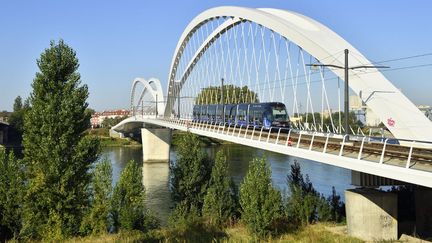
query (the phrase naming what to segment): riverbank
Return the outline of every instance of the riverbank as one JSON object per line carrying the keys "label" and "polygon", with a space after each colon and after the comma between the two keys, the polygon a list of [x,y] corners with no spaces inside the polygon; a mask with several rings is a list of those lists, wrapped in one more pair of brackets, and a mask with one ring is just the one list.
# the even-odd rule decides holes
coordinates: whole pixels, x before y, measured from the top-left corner
{"label": "riverbank", "polygon": [[109,136],[109,129],[107,128],[96,128],[94,129],[90,129],[86,131],[86,135],[89,136],[95,136],[99,138],[100,139],[101,147],[110,147],[129,146],[136,146],[138,147],[142,145],[139,142],[135,141],[130,138],[114,138]]}
{"label": "riverbank", "polygon": [[[242,225],[239,224],[221,231],[213,231],[209,229],[192,229],[185,232],[180,232],[164,228],[163,229],[153,230],[145,234],[137,231],[129,232],[125,232],[114,234],[109,234],[98,236],[92,236],[80,238],[75,238],[65,241],[70,243],[81,242],[250,242],[257,241],[248,232],[246,228]],[[333,224],[317,223],[305,227],[291,232],[268,238],[264,241],[273,242],[271,241],[284,242],[365,242],[361,240],[347,235],[339,230],[341,227]]]}

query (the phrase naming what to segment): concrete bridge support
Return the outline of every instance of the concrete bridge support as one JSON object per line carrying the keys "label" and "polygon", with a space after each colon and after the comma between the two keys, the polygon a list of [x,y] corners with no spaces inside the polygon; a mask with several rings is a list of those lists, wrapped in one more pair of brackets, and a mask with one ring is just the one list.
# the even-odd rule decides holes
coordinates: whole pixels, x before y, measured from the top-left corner
{"label": "concrete bridge support", "polygon": [[171,129],[167,128],[142,128],[141,131],[142,140],[143,156],[143,162],[169,162],[169,156],[172,134]]}
{"label": "concrete bridge support", "polygon": [[369,241],[382,240],[394,240],[398,239],[398,223],[397,219],[398,213],[397,194],[393,193],[379,191],[374,189],[353,189],[345,191],[346,209],[346,217],[348,229],[348,233],[353,236]]}
{"label": "concrete bridge support", "polygon": [[[363,173],[352,171],[352,184],[360,188],[345,191],[346,213],[347,225],[349,234],[368,241],[385,240],[397,240],[403,234],[419,236],[421,238],[432,238],[432,188],[428,188],[409,184]],[[381,186],[391,186],[394,185],[405,185],[405,186],[391,192],[375,189]]]}

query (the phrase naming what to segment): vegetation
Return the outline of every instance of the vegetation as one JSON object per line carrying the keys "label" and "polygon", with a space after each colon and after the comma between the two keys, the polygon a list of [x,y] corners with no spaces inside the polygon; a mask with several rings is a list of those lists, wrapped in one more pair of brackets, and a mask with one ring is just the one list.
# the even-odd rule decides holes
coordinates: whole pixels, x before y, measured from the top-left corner
{"label": "vegetation", "polygon": [[127,118],[127,116],[122,116],[124,117],[107,118],[104,119],[101,125],[104,128],[110,128],[116,125],[122,121],[123,120]]}
{"label": "vegetation", "polygon": [[24,186],[23,169],[20,161],[15,158],[13,153],[11,152],[7,155],[4,149],[0,148],[0,241],[13,237],[17,239],[21,228],[20,221],[21,223],[21,203],[24,191]]}
{"label": "vegetation", "polygon": [[[252,103],[256,103],[259,102],[258,95],[247,86],[240,87],[232,85],[224,85],[224,104]],[[222,99],[221,94],[221,86],[209,86],[211,87],[204,88],[197,96],[195,104],[220,104]]]}
{"label": "vegetation", "polygon": [[247,229],[254,234],[262,237],[270,234],[272,230],[272,225],[281,217],[282,209],[282,198],[280,192],[272,187],[271,176],[271,171],[265,159],[254,159],[250,164],[248,172],[243,182],[240,187],[240,200],[242,221],[245,222]]}
{"label": "vegetation", "polygon": [[75,52],[61,40],[57,43],[52,41],[50,47],[43,52],[37,63],[40,70],[36,75],[32,85],[33,90],[30,96],[30,108],[26,113],[24,121],[24,133],[23,140],[26,171],[27,185],[23,209],[23,224],[22,235],[26,238],[59,240],[78,234],[80,225],[85,211],[89,204],[89,187],[91,179],[89,169],[98,156],[99,150],[98,140],[90,137],[83,137],[90,117],[84,113],[87,106],[88,89],[86,85],[80,85],[80,76],[77,70],[79,65]]}
{"label": "vegetation", "polygon": [[113,215],[114,227],[115,231],[124,230],[135,230],[146,231],[149,229],[157,227],[158,223],[155,219],[145,208],[145,189],[142,180],[142,171],[139,165],[134,160],[128,161],[128,163],[122,173],[119,181],[115,187],[112,200]]}
{"label": "vegetation", "polygon": [[305,179],[301,172],[300,166],[296,161],[291,167],[291,171],[287,178],[288,187],[291,194],[287,200],[286,211],[290,222],[297,226],[306,225],[316,221],[330,221],[341,222],[344,217],[344,204],[341,202],[340,197],[336,193],[333,186],[333,194],[327,199],[316,191],[309,179],[307,174]]}
{"label": "vegetation", "polygon": [[171,170],[172,176],[171,183],[171,187],[173,198],[176,203],[178,208],[177,213],[188,214],[192,211],[197,211],[199,216],[204,202],[204,198],[208,185],[211,173],[211,163],[205,152],[202,149],[201,143],[197,135],[188,132],[187,135],[183,137],[179,147],[177,149],[178,157],[176,163],[171,165]]}
{"label": "vegetation", "polygon": [[[257,242],[257,240],[242,224],[238,224],[219,231],[213,231],[208,227],[202,228],[198,228],[191,230],[185,234],[179,234],[179,232],[171,229],[161,229],[155,230],[145,233],[138,231],[126,232],[122,232],[115,234],[104,234],[104,235],[75,238],[65,241],[69,243],[80,242]],[[330,224],[316,223],[318,224],[309,225],[294,231],[288,233],[284,233],[277,236],[270,236],[263,238],[260,242],[319,242],[344,242],[359,243],[364,241],[341,233],[340,226]]]}
{"label": "vegetation", "polygon": [[204,198],[203,213],[203,217],[208,220],[210,224],[220,227],[228,222],[232,221],[238,208],[238,203],[235,186],[228,174],[228,165],[225,157],[222,151],[219,151],[216,155],[215,163],[212,170],[209,188],[208,187],[207,193]]}
{"label": "vegetation", "polygon": [[[322,116],[322,114],[318,112],[314,112],[316,113],[309,113],[299,114],[295,113],[293,117],[300,117],[302,122],[307,122],[313,124],[320,125],[323,123],[324,128],[328,127],[332,128],[332,120],[335,127],[340,127],[340,126],[344,127],[345,122],[345,118],[344,111],[340,113],[341,118],[340,116],[341,125],[339,122],[339,113],[337,112],[331,114],[331,119],[330,116]],[[349,114],[348,121],[349,126],[353,129],[356,130],[359,128],[363,128],[364,125],[357,118],[354,112],[350,112]]]}
{"label": "vegetation", "polygon": [[84,219],[81,225],[81,232],[85,234],[103,234],[107,232],[111,229],[113,225],[111,212],[112,210],[111,206],[112,192],[112,169],[111,162],[106,157],[102,161],[97,164],[93,175],[91,187],[91,207],[85,215]]}

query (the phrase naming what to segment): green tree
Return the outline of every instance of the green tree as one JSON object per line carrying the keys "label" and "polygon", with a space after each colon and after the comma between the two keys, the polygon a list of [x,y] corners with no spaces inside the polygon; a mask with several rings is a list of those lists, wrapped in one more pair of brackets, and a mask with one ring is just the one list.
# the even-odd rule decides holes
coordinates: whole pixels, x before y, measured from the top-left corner
{"label": "green tree", "polygon": [[314,188],[308,176],[303,177],[299,163],[296,160],[292,166],[291,164],[291,171],[287,178],[288,187],[291,194],[287,201],[286,211],[289,218],[292,223],[298,226],[302,225],[306,225],[318,220],[321,221],[332,221],[339,222],[343,219],[344,211],[344,205],[340,200],[340,196],[336,194],[334,187],[332,189],[332,194],[326,199],[322,194],[320,195]]}
{"label": "green tree", "polygon": [[[234,85],[224,85],[224,104],[252,103],[259,103],[258,94],[251,90],[250,90],[248,86],[239,87]],[[203,89],[197,96],[195,103],[198,104],[221,104],[221,86],[211,86]]]}
{"label": "green tree", "polygon": [[12,152],[6,155],[5,150],[0,148],[0,241],[4,241],[12,237],[16,238],[19,236],[19,232],[21,228],[22,198],[24,191],[24,186],[23,167],[19,160],[17,160]]}
{"label": "green tree", "polygon": [[28,98],[23,105],[22,101],[22,97],[18,96],[14,99],[13,111],[10,115],[9,122],[12,128],[11,136],[13,140],[19,144],[21,144],[22,140],[22,136],[24,128],[24,117],[26,112],[29,108]]}
{"label": "green tree", "polygon": [[247,228],[254,234],[258,236],[265,236],[272,232],[272,224],[281,217],[282,209],[282,200],[280,192],[274,188],[273,188],[271,180],[271,171],[265,158],[259,159],[256,158],[250,163],[248,172],[243,182],[240,187],[240,203],[242,210],[242,219],[246,224]]}
{"label": "green tree", "polygon": [[223,224],[227,224],[229,220],[233,218],[237,209],[235,190],[233,187],[234,185],[228,173],[228,165],[225,157],[222,151],[219,151],[216,155],[216,159],[211,174],[210,184],[206,194],[204,198],[203,213],[204,217],[209,220],[210,224],[218,226],[223,226]]}
{"label": "green tree", "polygon": [[306,180],[303,176],[299,163],[296,160],[292,166],[291,164],[291,171],[287,178],[287,183],[291,194],[289,199],[287,201],[287,213],[290,219],[290,221],[296,225],[305,225],[310,223],[317,218],[317,206],[319,202],[319,195],[313,186],[309,179],[308,175],[306,175]]}
{"label": "green tree", "polygon": [[80,75],[77,71],[79,66],[75,51],[61,40],[57,43],[52,41],[49,48],[45,50],[37,61],[39,69],[32,84],[33,91],[30,96],[30,108],[25,114],[23,143],[24,147],[24,160],[26,165],[27,191],[24,199],[23,226],[22,232],[25,237],[39,239],[61,239],[78,234],[83,215],[89,204],[89,185],[92,177],[89,170],[99,154],[99,144],[98,139],[84,136],[88,121],[90,117],[84,112],[87,107],[88,89],[86,85],[81,85]]}
{"label": "green tree", "polygon": [[204,197],[207,189],[211,173],[211,163],[206,154],[202,149],[202,145],[196,134],[188,133],[181,138],[177,150],[178,157],[176,163],[171,166],[171,171],[172,175],[171,182],[171,189],[174,201],[175,203],[183,202],[186,208],[186,213],[192,207],[196,207],[198,212],[201,212],[204,201]]}
{"label": "green tree", "polygon": [[112,200],[113,216],[115,230],[140,230],[145,231],[156,226],[157,224],[152,216],[147,211],[145,205],[145,189],[143,183],[142,171],[140,166],[133,160],[130,160],[122,172],[119,181],[115,187]]}
{"label": "green tree", "polygon": [[112,187],[112,168],[111,163],[106,157],[102,161],[97,164],[93,174],[92,184],[91,188],[92,194],[91,207],[84,220],[81,227],[81,231],[85,233],[99,234],[108,232],[112,225],[111,209]]}

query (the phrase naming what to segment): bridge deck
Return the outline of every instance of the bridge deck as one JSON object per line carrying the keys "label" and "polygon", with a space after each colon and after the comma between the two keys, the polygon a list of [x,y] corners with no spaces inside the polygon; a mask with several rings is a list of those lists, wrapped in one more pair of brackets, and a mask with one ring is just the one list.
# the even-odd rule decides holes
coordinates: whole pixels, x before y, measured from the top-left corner
{"label": "bridge deck", "polygon": [[408,145],[389,144],[385,142],[370,141],[366,138],[353,137],[349,142],[344,142],[343,135],[305,131],[274,129],[270,130],[258,129],[251,127],[230,127],[212,124],[195,123],[187,120],[169,119],[156,119],[142,116],[141,121],[146,124],[150,124],[185,131],[190,131],[196,134],[275,152],[308,159],[356,171],[432,188],[432,149],[414,147],[415,142]]}

